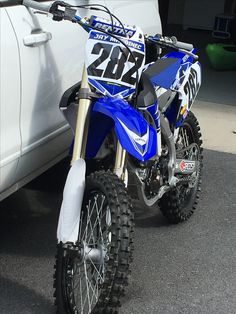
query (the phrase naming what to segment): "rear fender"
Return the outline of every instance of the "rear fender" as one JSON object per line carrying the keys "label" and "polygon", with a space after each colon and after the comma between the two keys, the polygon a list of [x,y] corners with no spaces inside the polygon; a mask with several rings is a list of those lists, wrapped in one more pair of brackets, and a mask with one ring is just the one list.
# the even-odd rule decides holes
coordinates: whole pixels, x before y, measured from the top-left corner
{"label": "rear fender", "polygon": [[[148,160],[157,154],[157,133],[155,129],[150,125],[148,123],[140,113],[132,107],[125,100],[117,98],[101,98],[95,103],[93,107],[93,111],[105,115],[108,119],[113,121],[115,131],[121,145],[126,151],[134,157],[141,161]],[[97,120],[97,129],[99,133],[99,120]]]}

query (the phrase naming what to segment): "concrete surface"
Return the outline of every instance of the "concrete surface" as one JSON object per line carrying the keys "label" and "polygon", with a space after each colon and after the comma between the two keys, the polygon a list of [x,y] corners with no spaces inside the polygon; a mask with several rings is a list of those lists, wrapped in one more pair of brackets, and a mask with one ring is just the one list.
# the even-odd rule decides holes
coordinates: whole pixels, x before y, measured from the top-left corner
{"label": "concrete surface", "polygon": [[220,104],[209,102],[198,101],[194,104],[193,111],[197,117],[199,121],[201,128],[203,137],[203,147],[213,150],[224,152],[232,153],[236,154],[236,106],[228,106]]}
{"label": "concrete surface", "polygon": [[236,308],[236,240],[236,179],[231,175],[236,173],[236,155],[205,150],[204,157],[204,172],[201,201],[195,215],[186,223],[174,226],[168,224],[158,211],[136,207],[136,229],[135,256],[131,284],[128,288],[126,299],[121,310],[121,314],[236,314]]}

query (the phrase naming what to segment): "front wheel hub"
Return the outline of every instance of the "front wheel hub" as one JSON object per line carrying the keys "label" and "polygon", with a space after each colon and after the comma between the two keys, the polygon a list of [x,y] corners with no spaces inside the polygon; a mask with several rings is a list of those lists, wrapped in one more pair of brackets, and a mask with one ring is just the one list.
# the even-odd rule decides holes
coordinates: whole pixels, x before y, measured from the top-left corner
{"label": "front wheel hub", "polygon": [[96,248],[86,244],[86,243],[83,244],[83,248],[81,251],[83,260],[87,263],[90,263],[99,265],[103,265],[107,251],[105,247],[102,245],[98,245]]}

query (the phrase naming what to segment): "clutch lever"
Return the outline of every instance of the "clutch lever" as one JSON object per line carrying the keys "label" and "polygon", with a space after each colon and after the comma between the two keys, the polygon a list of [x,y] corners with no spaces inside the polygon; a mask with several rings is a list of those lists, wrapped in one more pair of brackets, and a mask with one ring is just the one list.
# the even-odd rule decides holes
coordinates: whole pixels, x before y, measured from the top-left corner
{"label": "clutch lever", "polygon": [[35,14],[40,14],[48,16],[50,14],[42,11],[37,11],[39,10],[32,12]]}

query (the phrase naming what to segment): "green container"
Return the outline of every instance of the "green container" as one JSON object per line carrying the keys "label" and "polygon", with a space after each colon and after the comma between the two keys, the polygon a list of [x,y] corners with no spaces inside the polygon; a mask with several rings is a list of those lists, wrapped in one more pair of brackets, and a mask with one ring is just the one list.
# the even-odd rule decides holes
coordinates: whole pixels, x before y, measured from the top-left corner
{"label": "green container", "polygon": [[206,48],[206,51],[209,58],[211,64],[214,69],[221,70],[236,70],[236,45],[224,44],[208,44]]}

